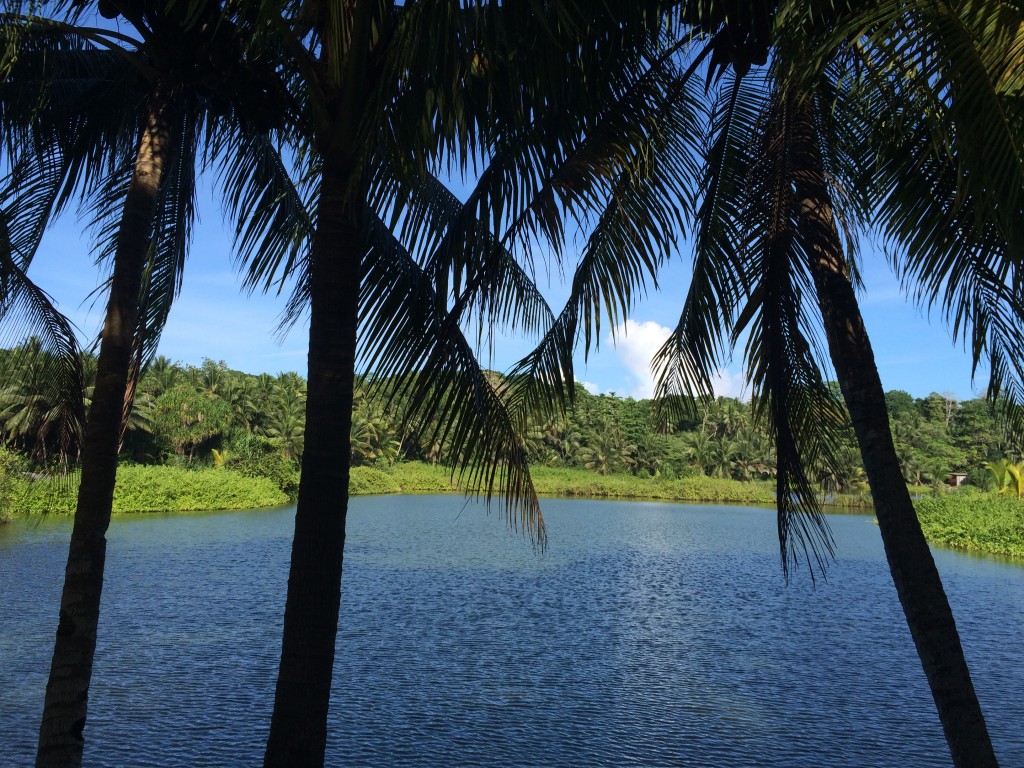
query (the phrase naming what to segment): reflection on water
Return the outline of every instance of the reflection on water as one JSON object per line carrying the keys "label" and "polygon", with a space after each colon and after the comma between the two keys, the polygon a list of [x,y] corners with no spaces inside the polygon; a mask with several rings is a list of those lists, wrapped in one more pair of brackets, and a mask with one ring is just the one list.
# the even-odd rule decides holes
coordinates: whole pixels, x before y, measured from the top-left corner
{"label": "reflection on water", "polygon": [[[780,574],[773,513],[760,509],[558,500],[544,501],[551,545],[542,555],[504,528],[499,516],[453,497],[358,498],[350,517],[328,755],[329,765],[445,766],[449,765],[946,766],[949,757],[884,564],[877,529],[866,516],[831,517],[840,557],[816,587],[800,572],[787,587]],[[209,766],[258,764],[266,735],[278,655],[293,512],[281,510],[209,515],[120,518],[112,525],[101,629],[91,700],[86,761],[91,766]],[[31,765],[69,530],[65,521],[0,528],[0,732],[5,735],[3,765]],[[1024,670],[1019,649],[1024,630],[1024,568],[940,551],[936,553],[1003,764],[1024,754]]]}

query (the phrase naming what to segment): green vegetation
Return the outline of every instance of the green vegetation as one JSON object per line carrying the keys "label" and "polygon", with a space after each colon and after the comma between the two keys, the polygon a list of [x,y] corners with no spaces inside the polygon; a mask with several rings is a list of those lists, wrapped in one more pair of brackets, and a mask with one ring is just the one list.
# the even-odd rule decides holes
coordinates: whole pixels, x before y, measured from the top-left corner
{"label": "green vegetation", "polygon": [[[129,462],[118,470],[114,513],[253,508],[285,504],[297,495],[304,423],[305,379],[294,373],[248,375],[209,360],[197,368],[157,358],[141,379],[121,457]],[[530,425],[525,441],[537,493],[547,496],[761,504],[774,504],[775,455],[765,430],[752,416],[750,404],[722,397],[699,410],[699,419],[672,421],[657,416],[652,401],[593,394],[577,386],[575,407],[560,420]],[[940,544],[987,553],[1024,556],[1016,467],[1021,450],[1008,439],[984,400],[959,402],[946,394],[917,399],[895,390],[885,397],[905,479],[921,493],[944,484],[953,470],[966,472],[971,486],[1002,492],[985,494],[966,488],[921,499],[916,505],[928,540]],[[453,461],[450,444],[438,437],[437,425],[405,421],[402,402],[381,404],[363,387],[357,392],[353,416],[351,494],[452,493],[460,490],[446,463]],[[33,389],[40,354],[33,350],[19,376],[0,391],[0,436],[7,448],[0,448],[0,523],[19,513],[72,513],[77,487],[68,479],[29,481],[33,475],[55,475],[60,452],[59,435],[48,427],[43,400]],[[810,467],[824,503],[837,508],[870,508],[871,503],[858,451],[851,435],[840,451],[840,468]],[[95,360],[86,357],[85,372],[95,371]],[[0,356],[19,355],[19,351],[0,351]]]}
{"label": "green vegetation", "polygon": [[[626,474],[603,476],[584,469],[536,467],[531,471],[535,486],[541,496],[636,499],[761,504],[774,504],[774,484],[764,481],[742,482],[726,478],[692,477],[680,479],[642,478]],[[353,467],[350,489],[351,494],[412,493],[445,493],[460,492],[457,476],[453,481],[450,468],[419,462],[397,463],[384,470],[365,467]]]}
{"label": "green vegetation", "polygon": [[[279,465],[280,454],[265,454],[263,465],[252,459],[233,459],[235,469],[127,465],[119,468],[113,508],[115,513],[259,508],[287,504],[290,498],[276,482],[260,472]],[[628,474],[601,475],[587,469],[537,466],[532,474],[539,495],[557,497],[608,498],[769,505],[774,503],[774,484],[768,481],[745,481],[701,475],[677,479],[643,478]],[[1024,500],[967,487],[920,498],[915,505],[926,536],[934,543],[970,551],[1024,558]],[[0,448],[0,520],[5,522],[16,514],[71,514],[74,510],[77,487],[69,478],[31,481],[23,472],[24,461],[11,451]],[[374,495],[408,493],[460,493],[448,467],[416,461],[381,467],[353,467],[350,484],[350,495]],[[862,495],[828,496],[829,504],[854,508],[870,506],[870,498]],[[288,481],[297,487],[297,472],[292,468]]]}
{"label": "green vegetation", "polygon": [[930,541],[947,546],[970,551],[1024,558],[1024,502],[1013,497],[962,489],[956,492],[937,494],[920,499],[914,504],[923,529]]}
{"label": "green vegetation", "polygon": [[[129,466],[119,467],[112,509],[115,513],[174,511],[191,511],[225,509],[245,509],[284,505],[289,499],[271,480],[261,477],[247,477],[229,470],[206,468],[189,469],[172,466]],[[10,509],[16,514],[73,514],[76,505],[77,485],[72,475],[51,479],[30,480],[20,477],[13,482],[13,491],[10,495]]]}
{"label": "green vegetation", "polygon": [[[186,381],[150,395],[124,448],[146,464],[245,463],[249,473],[288,493],[293,475],[263,447],[294,462],[309,439],[290,579],[281,671],[265,763],[290,766],[298,754],[322,758],[336,632],[325,614],[337,611],[350,445],[366,465],[420,459],[462,467],[474,489],[501,490],[540,538],[527,461],[609,477],[684,484],[695,475],[751,484],[777,481],[782,549],[817,528],[790,524],[789,511],[815,509],[816,493],[855,494],[863,471],[842,444],[843,409],[820,375],[813,290],[830,352],[861,436],[897,588],[929,676],[955,763],[995,762],[937,574],[932,573],[903,483],[940,485],[957,463],[978,466],[924,429],[904,442],[906,457],[865,436],[886,431],[888,413],[852,287],[854,238],[869,227],[881,232],[903,282],[922,304],[943,311],[958,338],[970,339],[975,367],[988,357],[992,394],[1020,400],[1018,266],[1022,164],[1019,98],[1019,4],[826,4],[809,10],[802,4],[479,4],[462,12],[429,3],[351,2],[341,3],[99,3],[95,10],[119,26],[75,30],[83,4],[57,4],[57,24],[37,23],[31,2],[5,19],[5,53],[0,63],[9,176],[1,197],[4,308],[19,307],[50,332],[44,347],[76,359],[70,331],[25,275],[49,218],[75,202],[96,221],[95,250],[111,266],[110,299],[90,412],[79,508],[62,603],[70,612],[51,667],[79,678],[75,684],[49,685],[39,761],[80,764],[85,705],[102,581],[103,551],[125,397],[160,335],[188,247],[197,172],[214,168],[248,290],[301,286],[286,314],[310,316],[309,425],[296,398],[275,404],[275,419],[239,430],[233,406],[215,388]],[[618,416],[564,415],[534,384],[559,389],[577,340],[596,346],[603,318],[625,319],[684,232],[694,233],[695,267],[679,328],[658,365],[682,385],[667,392],[709,391],[715,369],[741,338],[761,425],[739,405],[713,404],[695,425],[648,424],[638,432]],[[25,400],[4,424],[37,463],[79,456],[77,366],[66,364],[65,400]],[[351,420],[357,359],[390,383],[403,376],[422,424],[402,410],[396,437]],[[494,325],[539,338],[517,376],[501,382],[482,371],[461,329],[477,321],[479,348]],[[534,248],[553,255],[539,266],[565,273],[570,242],[578,260],[565,309],[552,316],[534,294]],[[464,208],[431,172],[472,167],[476,186]],[[543,423],[527,425],[520,404],[547,408]],[[921,615],[951,629],[932,633],[916,622]],[[734,422],[707,418],[713,409],[741,416]],[[372,472],[363,478],[371,488],[387,484]],[[253,435],[271,443],[254,448],[241,442]]]}
{"label": "green vegetation", "polygon": [[766,481],[740,481],[732,479],[701,476],[673,479],[662,476],[655,478],[641,478],[626,474],[603,476],[584,470],[565,468],[536,468],[532,474],[539,494],[551,496],[607,497],[616,498],[760,504],[774,504],[774,483]]}
{"label": "green vegetation", "polygon": [[[229,471],[225,476],[192,472],[181,500],[154,486],[152,498],[130,491],[130,479],[119,480],[115,510],[188,509],[272,505],[297,497],[307,382],[296,373],[249,375],[208,359],[200,366],[182,366],[158,357],[146,370],[139,385],[121,456],[128,474],[141,471],[130,464],[194,470],[215,467]],[[750,403],[722,397],[698,409],[697,418],[673,420],[658,414],[652,401],[592,394],[577,386],[575,407],[557,420],[529,424],[524,440],[536,488],[541,495],[772,504],[776,457],[766,430],[753,416]],[[988,405],[982,400],[961,401],[935,393],[919,399],[895,390],[885,397],[905,479],[922,493],[946,483],[952,471],[967,472],[969,484],[1014,495],[1020,447],[1008,440]],[[383,403],[363,381],[356,394],[351,435],[353,469],[349,492],[357,495],[391,493],[446,493],[456,491],[447,466],[457,458],[437,425],[406,418],[407,405],[399,399]],[[24,348],[0,351],[0,359],[12,373],[11,383],[0,390],[0,440],[6,447],[3,470],[20,489],[19,473],[59,474],[61,448],[60,435],[48,425],[44,399],[38,391],[40,352],[31,342]],[[833,507],[870,508],[871,502],[858,449],[850,433],[838,452],[839,467],[809,466],[822,503]],[[68,512],[73,506],[69,496],[48,494],[59,501],[46,502],[41,488],[19,492],[20,506],[7,502],[1,515],[9,516],[12,508],[39,510],[46,503]],[[216,478],[239,476],[255,481],[242,504],[236,488]],[[96,359],[84,356],[86,394],[91,386]],[[269,481],[277,492],[264,495],[262,481]]]}
{"label": "green vegetation", "polygon": [[0,523],[9,522],[13,516],[13,504],[19,490],[17,478],[21,468],[21,462],[17,456],[4,448],[0,447]]}

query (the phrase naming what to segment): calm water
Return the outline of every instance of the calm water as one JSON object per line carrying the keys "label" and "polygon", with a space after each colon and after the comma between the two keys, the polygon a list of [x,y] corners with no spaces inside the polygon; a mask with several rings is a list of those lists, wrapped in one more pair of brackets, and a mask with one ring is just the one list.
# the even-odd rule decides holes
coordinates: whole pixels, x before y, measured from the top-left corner
{"label": "calm water", "polygon": [[[848,766],[947,766],[948,753],[885,567],[877,527],[862,515],[831,518],[840,553],[826,582],[813,587],[804,573],[785,586],[776,555],[774,515],[765,509],[547,500],[550,549],[542,556],[477,506],[453,497],[358,498],[350,518],[327,763],[380,766],[517,765]],[[86,764],[93,766],[229,766],[258,764],[267,733],[278,653],[293,511],[120,518],[111,527],[107,579],[87,732]],[[49,522],[0,527],[0,765],[30,765],[52,642],[69,525]],[[1024,766],[1024,568],[947,552],[936,553],[1003,766]]]}

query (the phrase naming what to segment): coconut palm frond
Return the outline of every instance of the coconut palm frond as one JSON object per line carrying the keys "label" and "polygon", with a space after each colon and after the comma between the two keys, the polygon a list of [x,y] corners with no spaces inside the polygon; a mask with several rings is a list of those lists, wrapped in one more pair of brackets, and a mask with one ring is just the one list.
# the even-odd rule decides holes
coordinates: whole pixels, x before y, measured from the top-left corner
{"label": "coconut palm frond", "polygon": [[997,226],[1004,238],[1020,249],[1024,232],[1019,212],[1024,204],[1024,148],[1020,136],[1020,108],[1006,97],[1011,93],[1019,97],[1019,83],[1024,77],[1024,35],[1021,10],[1011,3],[966,2],[953,3],[916,3],[909,9],[897,3],[883,3],[881,9],[864,10],[865,30],[863,45],[898,84],[910,109],[888,120],[906,120],[923,125],[935,143],[932,151],[944,155],[953,168],[953,190],[957,201],[971,200],[977,225]]}
{"label": "coconut palm frond", "polygon": [[[607,318],[613,329],[627,318],[636,296],[650,285],[657,286],[657,272],[675,247],[691,204],[688,192],[697,174],[692,150],[698,122],[692,109],[693,68],[684,72],[660,65],[643,74],[644,81],[615,103],[606,121],[599,122],[555,172],[525,212],[532,217],[557,221],[562,210],[584,211],[600,206],[590,222],[590,233],[573,275],[570,295],[559,315],[533,351],[516,364],[510,378],[515,381],[544,383],[537,392],[523,391],[520,395],[537,406],[553,407],[554,402],[541,403],[552,395],[572,394],[572,348],[581,337],[585,355],[600,345],[602,318]],[[620,121],[640,127],[634,135],[614,128]],[[560,225],[544,225],[548,233],[562,230]],[[612,133],[627,137],[615,147]],[[524,224],[513,220],[510,232],[516,232]],[[577,213],[577,224],[584,225],[582,213]]]}
{"label": "coconut palm frond", "polygon": [[[315,181],[320,177],[315,168],[299,176],[283,159],[280,148],[266,134],[247,134],[218,156],[217,183],[224,192],[225,213],[234,224],[236,264],[245,269],[243,285],[246,290],[282,291],[289,276],[297,275],[299,288],[306,283],[301,277],[307,261],[311,235],[315,227],[313,202],[320,194]],[[300,298],[295,301],[300,314],[305,302]]]}
{"label": "coconut palm frond", "polygon": [[[48,428],[56,428],[65,460],[80,443],[85,421],[83,398],[84,380],[81,366],[80,351],[73,326],[58,310],[50,298],[30,280],[12,251],[5,213],[0,209],[0,326],[7,341],[19,341],[31,336],[35,341],[34,364],[43,368],[40,378],[45,384],[45,399],[52,404],[48,418]],[[0,369],[0,379],[11,382],[14,378],[14,371]],[[17,358],[9,357],[11,363]]]}
{"label": "coconut palm frond", "polygon": [[752,132],[765,97],[766,84],[761,76],[749,75],[745,78],[725,77],[710,107],[707,130],[712,138],[703,151],[704,173],[699,185],[703,193],[696,215],[693,241],[694,263],[691,281],[677,325],[652,362],[657,378],[656,396],[662,409],[682,407],[685,411],[674,415],[681,418],[694,409],[697,402],[713,396],[711,380],[728,349],[727,344],[742,297],[749,292],[749,279],[744,269],[740,245],[745,237],[739,226],[743,220],[742,201],[747,182]]}
{"label": "coconut palm frond", "polygon": [[[957,198],[957,168],[944,154],[934,151],[935,140],[926,124],[894,145],[879,173],[879,187],[885,195],[879,211],[891,260],[906,290],[927,310],[938,310],[950,327],[955,339],[969,348],[975,375],[983,362],[989,365],[988,394],[995,402],[1004,397],[1011,402],[1024,402],[1024,366],[1018,349],[1024,328],[1024,302],[1021,297],[1021,280],[1024,275],[1010,240],[998,224],[978,213],[979,203],[973,197]],[[915,193],[919,187],[905,184],[905,178],[915,178],[933,192],[926,196]]]}
{"label": "coconut palm frond", "polygon": [[[811,118],[813,107],[775,86],[753,149],[759,161],[750,177],[744,219],[747,229],[745,274],[755,277],[748,301],[737,318],[734,341],[745,328],[750,330],[744,354],[755,403],[754,414],[765,421],[776,447],[778,530],[784,570],[804,560],[824,573],[827,558],[833,556],[833,542],[807,470],[811,465],[837,466],[838,435],[845,422],[844,412],[823,379],[820,334],[805,310],[807,296],[815,295],[804,259],[815,257],[814,248],[824,241],[815,236],[814,225],[822,225],[806,212],[808,178],[822,180],[819,127]],[[820,187],[818,196],[827,196],[827,187]]]}
{"label": "coconut palm frond", "polygon": [[534,542],[543,546],[545,535],[543,520],[520,437],[523,429],[503,398],[500,381],[479,366],[472,347],[459,326],[458,315],[448,310],[445,297],[436,295],[432,280],[378,219],[371,227],[371,246],[366,258],[361,323],[368,341],[363,356],[381,380],[410,405],[406,417],[437,425],[434,440],[450,441],[454,448],[453,463],[461,484],[470,492],[484,495],[489,502],[497,491],[502,494],[506,517],[512,526],[529,534]]}

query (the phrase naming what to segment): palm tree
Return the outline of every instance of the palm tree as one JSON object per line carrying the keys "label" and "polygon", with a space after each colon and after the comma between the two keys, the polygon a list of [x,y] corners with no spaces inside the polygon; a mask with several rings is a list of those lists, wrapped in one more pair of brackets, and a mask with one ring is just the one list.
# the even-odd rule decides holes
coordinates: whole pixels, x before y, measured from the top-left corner
{"label": "palm tree", "polygon": [[[115,31],[74,27],[66,21],[14,15],[3,17],[5,33],[15,42],[6,52],[2,100],[5,132],[10,137],[12,177],[18,182],[4,191],[11,218],[35,234],[23,259],[29,259],[47,222],[77,191],[89,198],[104,256],[113,262],[93,395],[83,444],[81,481],[62,597],[60,617],[40,733],[37,765],[80,765],[105,559],[105,533],[109,523],[119,444],[132,403],[135,380],[154,348],[180,279],[193,213],[193,182],[199,147],[226,127],[238,129],[240,109],[218,118],[203,108],[226,90],[250,83],[254,78],[237,63],[216,60],[223,48],[239,47],[235,26],[218,18],[219,7],[211,2],[198,9],[129,7],[124,18],[141,33],[142,43]],[[250,110],[269,106],[271,99],[253,98]],[[196,71],[212,73],[197,86]]]}
{"label": "palm tree", "polygon": [[252,434],[257,423],[258,413],[256,391],[253,378],[246,376],[235,378],[228,381],[223,395],[231,406],[235,424],[240,427],[248,434]]}
{"label": "palm tree", "polygon": [[[634,163],[652,137],[649,125],[621,136],[621,110],[583,111],[579,122],[564,119],[586,99],[607,104],[661,93],[662,80],[635,76],[661,32],[660,17],[633,3],[556,3],[549,19],[538,19],[535,7],[483,2],[453,13],[445,4],[356,0],[340,3],[308,2],[295,14],[292,7],[263,3],[260,18],[270,18],[293,56],[294,83],[308,108],[294,133],[304,138],[303,155],[315,158],[315,177],[284,195],[252,189],[229,203],[235,212],[269,199],[261,227],[239,229],[242,258],[255,264],[250,285],[277,285],[283,271],[297,270],[299,289],[291,309],[310,316],[307,421],[280,667],[266,765],[321,765],[340,598],[348,478],[358,329],[366,345],[363,358],[395,400],[407,403],[411,420],[430,427],[419,439],[450,446],[464,483],[488,495],[502,488],[508,519],[543,542],[543,525],[519,436],[530,414],[554,410],[571,396],[571,348],[578,328],[592,339],[591,316],[606,303],[618,313],[629,306],[629,286],[601,290],[602,278],[623,282],[619,270],[653,265],[674,214],[634,228],[626,219],[648,201],[635,191],[650,184],[627,173],[622,153]],[[576,282],[585,297],[554,319],[524,268],[506,247],[514,242],[527,251],[540,237],[564,245],[563,209],[581,211],[598,198],[615,198]],[[478,365],[460,323],[474,313],[484,338],[493,323],[544,333],[543,343],[500,388]],[[427,173],[443,161],[482,164],[477,186],[463,205]],[[619,158],[568,158],[563,147],[595,134],[619,147]],[[535,56],[523,57],[520,43],[541,34],[552,40]],[[603,67],[630,74],[604,86],[588,76]],[[581,31],[601,30],[593,45],[579,45]],[[284,239],[299,244],[285,254],[276,246]],[[665,173],[652,173],[653,182],[667,187]],[[564,74],[572,74],[577,87],[564,89]],[[294,238],[282,238],[282,221]]]}
{"label": "palm tree", "polygon": [[180,369],[167,357],[160,355],[152,360],[146,368],[144,374],[144,380],[148,383],[151,394],[155,397],[175,386]]}
{"label": "palm tree", "polygon": [[[818,369],[816,344],[802,297],[813,296],[820,311],[830,354],[859,443],[892,575],[956,765],[996,765],[995,758],[966,664],[951,611],[906,488],[889,429],[884,396],[854,292],[854,274],[847,257],[857,227],[880,206],[898,234],[928,218],[928,235],[914,241],[925,245],[958,239],[940,228],[951,221],[948,210],[932,211],[921,201],[938,199],[940,210],[955,195],[935,192],[934,176],[923,175],[926,189],[906,183],[922,175],[907,173],[906,156],[930,169],[949,169],[949,157],[934,157],[935,143],[922,150],[918,135],[935,136],[937,114],[951,123],[956,148],[970,142],[966,128],[978,116],[962,114],[962,104],[978,100],[942,68],[907,78],[921,93],[901,93],[915,39],[951,52],[972,68],[976,42],[942,38],[961,29],[998,31],[987,14],[971,16],[978,8],[916,7],[910,13],[878,4],[848,26],[833,18],[832,28],[855,29],[853,46],[829,40],[823,56],[813,49],[823,26],[818,18],[781,29],[769,79],[735,76],[726,84],[716,113],[697,243],[696,274],[678,327],[661,354],[663,392],[707,391],[718,350],[714,341],[750,329],[746,352],[760,415],[769,419],[777,445],[779,526],[784,559],[817,558],[832,549],[803,467],[822,459],[834,466],[843,416],[832,401]],[[997,377],[1013,371],[1003,357],[1008,332],[1023,317],[1016,299],[977,270],[987,243],[968,237],[971,259],[942,261],[950,246],[910,258],[908,272],[931,263],[922,293],[934,296],[934,282],[951,281],[947,300],[968,294],[974,301],[950,309],[965,326],[977,322],[976,359],[988,344]],[[959,178],[988,234],[995,230],[1009,237],[1005,212],[983,207],[992,190],[971,188],[990,175],[976,165],[969,181]],[[1010,188],[1010,210],[1017,210],[1012,180],[1019,177],[1020,154],[996,174],[993,187]],[[884,136],[894,102],[907,106],[898,116],[918,146],[908,154],[906,135]],[[993,91],[989,73],[975,67],[971,82],[987,95]],[[904,171],[896,194],[889,185],[893,166]],[[964,149],[958,160],[981,162],[973,149]],[[917,113],[923,93],[933,93],[942,92]],[[997,109],[994,132],[999,141],[1002,120]],[[794,526],[791,512],[810,513]],[[875,179],[863,172],[885,167]],[[844,249],[839,226],[850,236]]]}
{"label": "palm tree", "polygon": [[707,435],[705,431],[701,429],[684,435],[684,454],[687,460],[702,473],[710,476],[713,472],[713,453],[715,449],[715,441]]}
{"label": "palm tree", "polygon": [[53,367],[50,353],[44,351],[38,339],[34,338],[12,351],[6,362],[5,384],[0,391],[0,432],[4,437],[4,441],[17,445],[41,465],[46,465],[51,453],[57,453],[55,442],[52,435],[58,431],[61,423],[63,401],[58,391],[54,389],[49,377]]}
{"label": "palm tree", "polygon": [[303,438],[305,430],[305,415],[304,402],[285,397],[283,393],[273,402],[273,408],[268,412],[262,431],[264,435],[278,442],[283,449],[287,459],[300,459],[303,451]]}
{"label": "palm tree", "polygon": [[596,425],[591,437],[590,444],[582,449],[581,458],[585,467],[602,475],[607,475],[623,468],[631,468],[635,463],[634,455],[637,449],[635,445],[629,442],[622,430],[614,423],[602,422]]}

